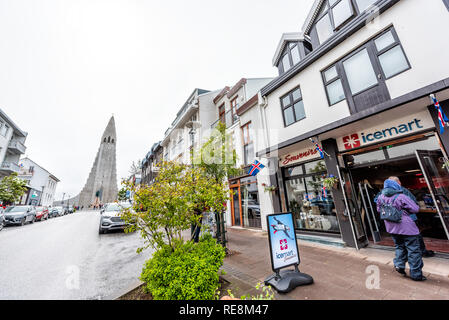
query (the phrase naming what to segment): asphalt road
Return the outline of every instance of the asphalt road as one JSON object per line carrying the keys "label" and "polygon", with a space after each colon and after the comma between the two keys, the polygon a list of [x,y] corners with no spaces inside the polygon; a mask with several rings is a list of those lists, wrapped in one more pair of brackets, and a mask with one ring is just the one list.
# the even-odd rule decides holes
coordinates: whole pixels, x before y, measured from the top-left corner
{"label": "asphalt road", "polygon": [[26,225],[22,227],[10,226],[0,231],[0,299],[105,299],[128,287],[137,281],[144,263],[151,255],[150,248],[140,254],[136,254],[136,249],[143,244],[138,232],[130,234],[126,234],[121,231],[99,235],[98,230],[100,215],[98,211],[85,211]]}

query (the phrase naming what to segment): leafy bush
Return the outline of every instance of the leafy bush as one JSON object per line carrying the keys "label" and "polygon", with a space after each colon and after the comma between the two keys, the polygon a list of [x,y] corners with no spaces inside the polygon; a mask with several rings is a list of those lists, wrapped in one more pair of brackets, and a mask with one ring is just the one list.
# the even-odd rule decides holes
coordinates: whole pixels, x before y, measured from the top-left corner
{"label": "leafy bush", "polygon": [[145,291],[151,293],[155,300],[211,300],[215,298],[218,287],[219,279],[218,270],[222,266],[225,255],[225,250],[207,233],[199,243],[188,242],[178,245],[173,252],[173,248],[167,245],[158,250],[146,263],[142,271],[140,279],[146,283],[145,287]]}

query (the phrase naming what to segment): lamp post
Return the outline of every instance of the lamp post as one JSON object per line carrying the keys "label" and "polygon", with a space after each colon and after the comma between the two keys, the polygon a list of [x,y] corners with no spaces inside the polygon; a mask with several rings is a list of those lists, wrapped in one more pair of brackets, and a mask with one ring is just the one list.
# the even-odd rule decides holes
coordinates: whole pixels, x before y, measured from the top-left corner
{"label": "lamp post", "polygon": [[39,201],[39,206],[43,205],[42,204],[42,198],[44,194],[44,190],[45,186],[41,186],[42,191],[41,194]]}

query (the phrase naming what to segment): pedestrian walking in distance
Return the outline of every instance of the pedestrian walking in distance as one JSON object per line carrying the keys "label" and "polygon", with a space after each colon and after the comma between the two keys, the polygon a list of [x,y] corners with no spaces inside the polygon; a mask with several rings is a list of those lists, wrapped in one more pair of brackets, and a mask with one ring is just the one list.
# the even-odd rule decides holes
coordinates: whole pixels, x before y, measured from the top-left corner
{"label": "pedestrian walking in distance", "polygon": [[422,273],[423,264],[421,247],[420,246],[420,232],[415,222],[410,216],[416,214],[419,210],[419,206],[409,197],[404,194],[400,185],[395,180],[387,179],[384,183],[384,188],[377,201],[377,209],[384,221],[387,232],[391,234],[395,244],[395,256],[394,261],[395,270],[401,274],[406,275],[405,268],[407,260],[410,268],[410,279],[417,281],[422,281],[426,280]]}

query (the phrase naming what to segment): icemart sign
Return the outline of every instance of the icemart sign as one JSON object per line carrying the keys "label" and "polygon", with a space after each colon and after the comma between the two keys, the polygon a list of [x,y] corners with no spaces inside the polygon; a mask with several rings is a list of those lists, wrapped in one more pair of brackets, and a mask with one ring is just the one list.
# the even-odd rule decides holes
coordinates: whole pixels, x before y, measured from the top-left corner
{"label": "icemart sign", "polygon": [[299,265],[300,261],[298,247],[297,245],[292,213],[281,213],[275,214],[267,215],[267,225],[268,229],[272,268],[275,271],[295,264]]}
{"label": "icemart sign", "polygon": [[[404,117],[391,121],[387,121],[373,127],[367,128],[357,132],[351,133],[337,139],[338,147],[340,151],[346,151],[392,139],[433,128],[434,124],[427,110],[422,112]],[[359,123],[363,126],[363,122]]]}

